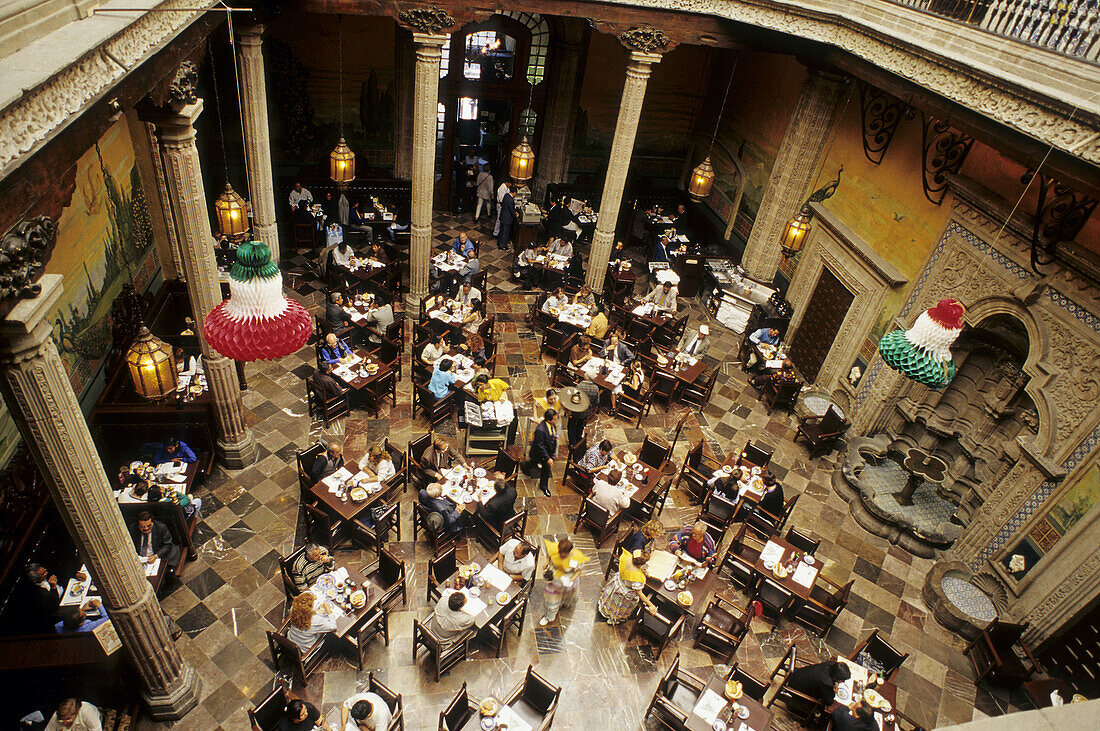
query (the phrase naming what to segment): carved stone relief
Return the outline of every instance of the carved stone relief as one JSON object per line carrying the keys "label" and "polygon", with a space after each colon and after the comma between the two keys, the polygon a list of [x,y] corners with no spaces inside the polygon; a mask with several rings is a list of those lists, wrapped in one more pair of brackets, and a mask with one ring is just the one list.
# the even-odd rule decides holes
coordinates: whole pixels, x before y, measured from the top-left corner
{"label": "carved stone relief", "polygon": [[619,35],[620,41],[628,50],[646,53],[654,53],[666,50],[669,46],[670,40],[663,31],[647,24],[629,29]]}
{"label": "carved stone relief", "polygon": [[436,34],[455,26],[457,21],[447,11],[433,6],[427,8],[418,8],[406,11],[400,11],[398,15],[399,21],[410,29],[423,33]]}

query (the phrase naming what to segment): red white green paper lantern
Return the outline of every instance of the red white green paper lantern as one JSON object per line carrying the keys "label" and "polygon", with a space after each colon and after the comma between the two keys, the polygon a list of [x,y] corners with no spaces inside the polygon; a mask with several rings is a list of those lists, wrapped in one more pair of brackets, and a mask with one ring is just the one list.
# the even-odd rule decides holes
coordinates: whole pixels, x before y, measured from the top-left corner
{"label": "red white green paper lantern", "polygon": [[952,299],[944,299],[920,315],[912,327],[907,331],[897,330],[886,334],[879,342],[879,354],[888,365],[909,378],[931,388],[939,389],[950,383],[956,372],[950,348],[961,331],[966,308],[959,301]]}
{"label": "red white green paper lantern", "polygon": [[312,332],[312,320],[308,311],[299,304],[283,295],[281,274],[277,265],[272,261],[269,247],[261,241],[249,241],[238,245],[235,262],[230,271],[230,298],[217,306],[205,317],[203,334],[209,344],[221,355],[239,361],[271,360],[296,352],[306,344]]}

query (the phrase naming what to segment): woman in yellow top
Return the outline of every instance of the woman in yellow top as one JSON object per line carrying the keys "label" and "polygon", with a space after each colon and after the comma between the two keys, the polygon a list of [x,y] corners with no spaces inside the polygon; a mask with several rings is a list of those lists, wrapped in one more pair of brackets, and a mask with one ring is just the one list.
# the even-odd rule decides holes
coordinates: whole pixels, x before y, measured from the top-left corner
{"label": "woman in yellow top", "polygon": [[477,376],[475,380],[475,390],[479,402],[483,402],[490,401],[495,402],[501,400],[505,392],[509,387],[508,383],[501,379],[491,378],[484,373]]}
{"label": "woman in yellow top", "polygon": [[584,333],[587,335],[601,340],[606,336],[609,326],[608,319],[602,306],[596,305],[596,312],[592,317],[590,324]]}
{"label": "woman in yellow top", "polygon": [[634,612],[639,602],[644,603],[651,611],[656,612],[656,606],[642,593],[646,580],[645,567],[650,553],[639,550],[632,552],[624,550],[620,554],[618,571],[612,575],[601,591],[597,606],[598,611],[610,625],[616,625],[628,619]]}
{"label": "woman in yellow top", "polygon": [[544,615],[539,622],[541,627],[557,619],[558,612],[564,606],[571,605],[575,599],[580,568],[588,560],[585,555],[575,548],[571,540],[567,536],[559,541],[546,540],[547,558],[546,575],[547,581],[544,591]]}

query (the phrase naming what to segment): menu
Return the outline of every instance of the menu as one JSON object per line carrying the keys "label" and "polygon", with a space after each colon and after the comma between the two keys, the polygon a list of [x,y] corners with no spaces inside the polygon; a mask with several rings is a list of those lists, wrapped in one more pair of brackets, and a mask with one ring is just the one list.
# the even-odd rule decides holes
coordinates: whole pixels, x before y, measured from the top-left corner
{"label": "menu", "polygon": [[781,560],[785,550],[782,546],[771,541],[768,541],[764,548],[762,549],[760,558],[763,563],[777,562]]}
{"label": "menu", "polygon": [[811,587],[815,581],[819,570],[817,566],[812,566],[804,562],[800,562],[793,575],[793,581],[807,588]]}
{"label": "menu", "polygon": [[466,603],[462,606],[462,611],[467,614],[475,617],[487,608],[487,604],[479,598],[471,595],[468,589],[461,590],[467,597]]}
{"label": "menu", "polygon": [[676,568],[677,560],[675,555],[663,550],[655,550],[652,553],[646,569],[647,574],[652,578],[662,582],[670,578]]}
{"label": "menu", "polygon": [[480,576],[498,591],[504,591],[510,586],[511,580],[509,576],[499,569],[493,564],[488,564],[480,571]]}

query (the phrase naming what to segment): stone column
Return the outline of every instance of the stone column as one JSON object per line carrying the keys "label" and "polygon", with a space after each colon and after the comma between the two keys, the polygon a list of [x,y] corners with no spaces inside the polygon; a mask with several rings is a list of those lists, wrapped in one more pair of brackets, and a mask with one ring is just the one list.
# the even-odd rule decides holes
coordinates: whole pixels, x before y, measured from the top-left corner
{"label": "stone column", "polygon": [[582,19],[556,18],[555,30],[560,31],[551,51],[548,74],[545,82],[547,86],[546,102],[542,123],[542,133],[538,153],[538,166],[539,172],[534,181],[534,195],[536,200],[542,201],[549,185],[564,181],[567,174],[576,114],[576,104],[581,78],[581,64],[587,40],[586,25]]}
{"label": "stone column", "polygon": [[395,103],[396,112],[394,130],[394,177],[401,180],[409,180],[411,176],[412,127],[406,121],[413,119],[414,112],[413,103],[413,92],[415,68],[415,54],[410,37],[401,27],[397,26],[397,37],[395,45],[395,86],[396,90]]}
{"label": "stone column", "polygon": [[406,311],[414,313],[418,311],[420,301],[427,295],[431,252],[432,214],[434,187],[439,69],[442,47],[448,38],[447,34],[413,32],[415,52],[413,131],[411,162],[411,215],[410,288],[406,301]]}
{"label": "stone column", "polygon": [[774,278],[782,256],[780,244],[787,224],[804,202],[827,152],[828,142],[839,119],[848,87],[844,78],[811,69],[791,116],[742,259],[742,265],[751,277],[768,283]]}
{"label": "stone column", "polygon": [[629,31],[621,35],[621,40],[630,51],[625,82],[602,194],[597,225],[593,236],[585,283],[594,291],[602,291],[607,267],[614,240],[618,217],[648,80],[654,64],[661,60],[662,55],[651,51],[667,47],[668,42],[661,33],[662,43],[645,43],[640,49]]}
{"label": "stone column", "polygon": [[223,300],[216,268],[207,202],[205,198],[199,157],[195,140],[194,122],[202,111],[202,100],[188,94],[171,108],[150,112],[147,117],[156,124],[173,211],[181,241],[181,253],[196,330],[202,349],[205,374],[212,393],[218,427],[217,452],[226,466],[236,469],[252,464],[256,456],[256,443],[251,431],[245,424],[239,381],[232,361],[217,353],[203,337],[202,328],[205,316]]}
{"label": "stone column", "polygon": [[41,277],[42,292],[37,298],[20,301],[0,324],[0,390],[44,478],[60,514],[87,565],[126,651],[130,654],[142,683],[142,697],[157,720],[177,720],[197,705],[201,683],[194,669],[183,660],[167,629],[162,610],[138,560],[133,543],[119,511],[78,402],[52,337],[52,325],[48,318],[62,293],[61,275],[46,274]]}
{"label": "stone column", "polygon": [[253,233],[256,240],[266,243],[271,251],[272,260],[278,264],[280,259],[280,249],[277,228],[273,173],[272,168],[264,64],[262,50],[262,24],[239,29],[238,34],[241,50],[239,61],[242,123],[244,128],[245,158],[248,174]]}

